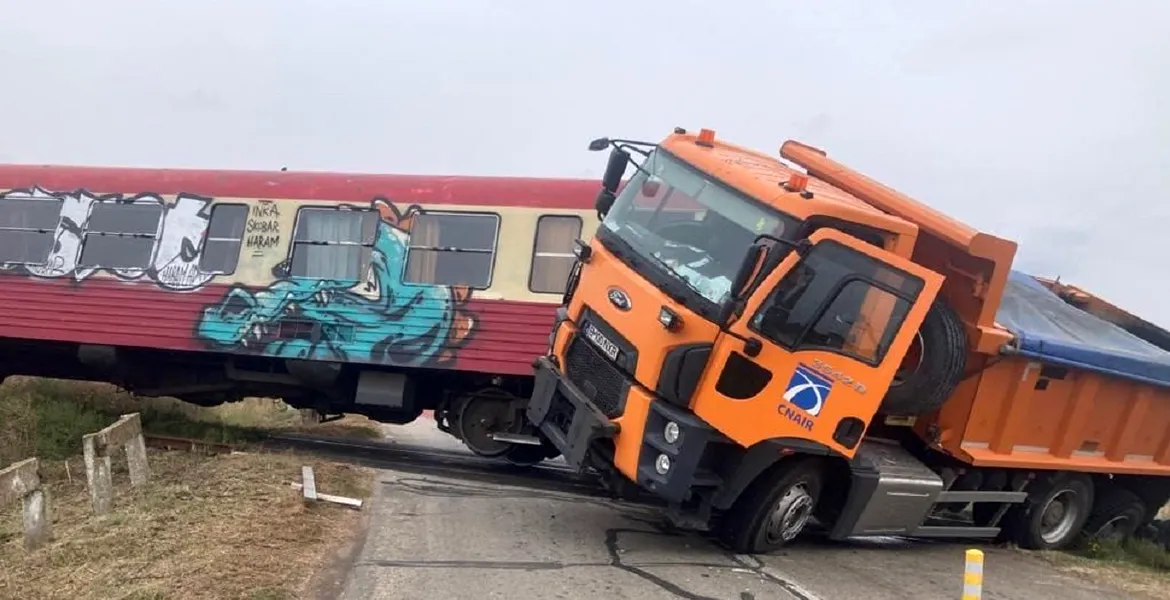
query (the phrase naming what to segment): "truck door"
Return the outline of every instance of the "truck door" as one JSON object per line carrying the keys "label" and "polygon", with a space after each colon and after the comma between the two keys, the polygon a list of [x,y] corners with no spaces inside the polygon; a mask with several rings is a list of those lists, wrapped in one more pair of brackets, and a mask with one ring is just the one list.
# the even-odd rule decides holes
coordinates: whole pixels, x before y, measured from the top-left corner
{"label": "truck door", "polygon": [[813,441],[850,458],[941,286],[943,276],[834,229],[824,228],[813,233],[805,250],[790,253],[748,296],[741,314],[715,342],[708,368],[698,387],[692,408],[700,417],[745,448],[771,437]]}

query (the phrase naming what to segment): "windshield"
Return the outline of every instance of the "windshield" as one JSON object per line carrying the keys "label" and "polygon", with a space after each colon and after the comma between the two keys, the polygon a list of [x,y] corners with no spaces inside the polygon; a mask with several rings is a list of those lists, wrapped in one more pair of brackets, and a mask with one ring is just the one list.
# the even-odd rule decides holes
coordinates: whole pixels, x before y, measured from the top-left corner
{"label": "windshield", "polygon": [[732,280],[748,249],[758,235],[764,233],[779,237],[792,233],[797,221],[723,185],[658,148],[642,163],[642,167],[622,190],[601,224],[642,256],[651,259],[707,301],[720,306],[729,299]]}

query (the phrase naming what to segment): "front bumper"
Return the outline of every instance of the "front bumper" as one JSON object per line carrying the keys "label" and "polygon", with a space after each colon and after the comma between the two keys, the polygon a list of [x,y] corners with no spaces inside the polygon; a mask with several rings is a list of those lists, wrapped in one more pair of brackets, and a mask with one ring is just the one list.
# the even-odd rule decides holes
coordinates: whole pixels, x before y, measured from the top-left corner
{"label": "front bumper", "polygon": [[565,377],[547,357],[540,357],[533,363],[536,370],[534,388],[527,407],[527,416],[562,454],[564,459],[571,468],[579,470],[583,466],[590,447],[594,441],[614,437],[621,427],[609,420],[583,393]]}
{"label": "front bumper", "polygon": [[[625,472],[641,487],[670,502],[683,502],[695,487],[718,485],[718,480],[700,466],[710,442],[717,434],[709,425],[688,411],[651,397],[649,393],[637,386],[631,386],[622,421],[632,420],[625,432],[617,422],[612,421],[545,356],[534,362],[536,372],[534,390],[527,407],[527,416],[560,452],[571,468],[581,470],[590,449],[598,439],[615,439],[615,456],[636,456],[636,463],[626,470],[615,464],[618,470]],[[664,432],[667,422],[673,422],[679,427],[680,435],[674,443],[666,442]],[[663,455],[667,456],[670,466],[666,473],[659,473],[655,463]]]}

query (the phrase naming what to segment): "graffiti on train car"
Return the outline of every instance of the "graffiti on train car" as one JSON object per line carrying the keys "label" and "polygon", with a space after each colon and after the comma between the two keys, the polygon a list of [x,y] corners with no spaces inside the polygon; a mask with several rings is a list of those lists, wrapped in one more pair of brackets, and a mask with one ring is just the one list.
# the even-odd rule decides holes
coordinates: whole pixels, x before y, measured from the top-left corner
{"label": "graffiti on train car", "polygon": [[267,251],[280,247],[281,240],[280,229],[280,220],[281,213],[275,202],[267,201],[261,201],[250,208],[244,231],[244,247],[255,257],[261,256]]}
{"label": "graffiti on train car", "polygon": [[[458,348],[467,343],[476,326],[476,319],[465,307],[471,291],[468,287],[403,283],[411,226],[421,209],[415,205],[402,212],[385,198],[376,198],[371,205],[379,214],[364,280],[303,278],[289,276],[290,260],[284,261],[273,270],[278,280],[264,288],[234,285],[217,304],[205,308],[196,326],[196,336],[213,347],[287,358],[366,362],[409,366],[449,364]],[[356,207],[341,205],[336,210],[350,210]],[[255,232],[261,235],[276,235],[271,232]]]}
{"label": "graffiti on train car", "polygon": [[[20,271],[39,278],[56,278],[69,277],[79,282],[100,271],[109,272],[124,280],[150,279],[163,288],[175,290],[192,290],[200,287],[212,279],[217,273],[203,271],[199,264],[198,249],[209,223],[208,207],[213,199],[186,193],[178,194],[173,203],[168,203],[156,194],[148,193],[126,196],[121,194],[95,195],[85,190],[62,193],[33,188],[0,192],[0,200],[26,201],[57,202],[59,206],[58,214],[50,215],[48,211],[41,211],[37,216],[48,215],[44,225],[33,224],[20,229],[25,235],[38,234],[52,237],[44,246],[48,251],[47,260],[0,262],[0,271]],[[147,267],[103,266],[101,262],[87,261],[83,249],[87,236],[104,234],[93,227],[94,211],[96,206],[143,207],[148,213],[143,221],[146,225],[141,232],[130,234],[117,234],[127,247],[145,248],[140,243],[150,239],[151,245],[145,250],[153,258],[142,263]]]}
{"label": "graffiti on train car", "polygon": [[[169,203],[154,193],[96,195],[84,190],[63,193],[34,188],[0,192],[0,236],[14,229],[22,236],[15,247],[6,248],[0,272],[21,273],[40,278],[67,278],[79,284],[102,270],[128,282],[148,280],[165,289],[179,291],[196,290],[236,267],[205,271],[208,245],[215,241],[229,243],[231,258],[281,260],[273,254],[286,256],[272,271],[275,280],[263,287],[236,282],[217,303],[203,308],[193,328],[196,339],[212,348],[282,357],[408,365],[439,365],[449,363],[475,330],[476,318],[467,308],[470,287],[404,282],[411,228],[422,209],[414,204],[403,211],[381,196],[362,206],[344,204],[301,205],[298,210],[360,212],[376,223],[363,246],[368,246],[363,275],[354,270],[353,277],[295,276],[290,269],[297,252],[289,249],[299,242],[282,230],[281,209],[272,200],[259,200],[249,205],[213,204],[213,199],[182,192]],[[238,227],[216,233],[212,206],[237,206]],[[321,240],[305,242],[320,248]]]}

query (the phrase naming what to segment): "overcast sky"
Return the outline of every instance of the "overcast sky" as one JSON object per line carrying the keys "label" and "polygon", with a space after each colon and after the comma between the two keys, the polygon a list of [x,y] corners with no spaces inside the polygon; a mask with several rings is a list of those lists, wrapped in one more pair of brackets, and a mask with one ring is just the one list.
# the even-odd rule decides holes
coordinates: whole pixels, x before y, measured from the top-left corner
{"label": "overcast sky", "polygon": [[1021,242],[1016,267],[1082,285],[1165,326],[1170,326],[1170,282],[1165,264],[1170,235],[1170,1],[975,1],[597,0],[574,2],[543,0],[100,0],[0,0],[0,70],[5,82],[0,113],[0,161],[8,162],[478,174],[599,176],[605,157],[584,151],[588,139],[603,135],[659,139],[674,126],[715,128],[721,137],[771,152],[790,137],[827,149],[829,155],[979,227]]}

